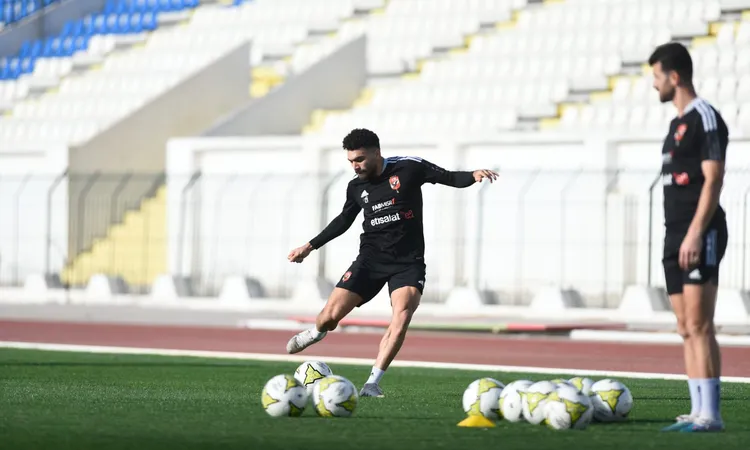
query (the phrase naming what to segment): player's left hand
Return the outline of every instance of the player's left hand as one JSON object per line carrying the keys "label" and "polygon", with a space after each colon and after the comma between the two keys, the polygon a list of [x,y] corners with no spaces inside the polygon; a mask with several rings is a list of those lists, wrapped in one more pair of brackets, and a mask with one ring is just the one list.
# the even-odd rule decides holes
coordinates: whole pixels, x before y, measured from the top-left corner
{"label": "player's left hand", "polygon": [[492,182],[498,178],[498,174],[491,170],[477,170],[473,172],[473,176],[476,182],[480,182],[481,183],[483,178],[487,178]]}
{"label": "player's left hand", "polygon": [[700,261],[700,255],[702,247],[702,240],[700,235],[689,232],[685,237],[681,245],[679,253],[679,260],[678,258],[679,265],[683,270],[687,270],[698,265]]}

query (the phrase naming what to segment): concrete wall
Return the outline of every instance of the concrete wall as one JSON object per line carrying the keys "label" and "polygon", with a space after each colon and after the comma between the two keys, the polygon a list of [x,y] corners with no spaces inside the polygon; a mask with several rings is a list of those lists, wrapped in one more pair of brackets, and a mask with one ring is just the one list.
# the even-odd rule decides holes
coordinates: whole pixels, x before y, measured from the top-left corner
{"label": "concrete wall", "polygon": [[[70,149],[70,169],[71,175],[69,216],[71,235],[69,253],[74,254],[88,247],[95,237],[103,236],[112,221],[110,209],[107,204],[116,193],[121,203],[137,207],[143,198],[151,194],[161,181],[159,177],[165,170],[165,143],[172,137],[197,135],[221,115],[237,107],[248,97],[249,75],[249,43],[244,43],[210,63],[175,86],[82,145]],[[120,187],[127,173],[138,174],[128,180],[123,192]],[[113,218],[117,222],[125,209],[121,209]]]}
{"label": "concrete wall", "polygon": [[316,109],[341,109],[350,107],[366,83],[366,37],[363,36],[347,44],[307,70],[287,80],[278,89],[259,99],[250,100],[234,111],[218,121],[203,134],[207,136],[241,136],[298,134],[309,121],[311,113]]}
{"label": "concrete wall", "polygon": [[[660,139],[612,140],[598,136],[576,137],[510,135],[484,139],[448,139],[438,142],[425,135],[420,140],[383,136],[384,155],[417,155],[451,169],[499,168],[502,178],[492,185],[477,185],[461,190],[431,184],[424,187],[424,221],[428,267],[426,301],[442,301],[456,285],[468,285],[491,293],[499,303],[526,305],[540,288],[557,286],[579,290],[588,306],[616,306],[626,286],[637,284],[663,285],[661,258],[663,231],[661,184],[656,184],[651,202],[649,188],[658,175],[660,164]],[[323,276],[334,284],[356,256],[361,225],[361,218],[341,237],[325,246],[326,252],[315,252],[303,265],[289,264],[285,258],[291,249],[308,241],[342,209],[345,187],[352,174],[337,140],[293,138],[225,139],[220,138],[170,141],[168,153],[168,196],[169,268],[172,273],[199,278],[206,292],[214,292],[228,275],[245,275],[259,279],[271,297],[287,297],[301,279],[316,275],[324,262]],[[734,140],[730,148],[729,166],[722,202],[729,213],[730,242],[722,269],[723,287],[750,288],[750,246],[747,223],[750,180],[750,140]],[[190,175],[200,170],[201,177],[186,189]],[[331,182],[331,188],[323,198],[324,187]]]}
{"label": "concrete wall", "polygon": [[103,10],[106,0],[64,0],[59,3],[49,6],[44,12],[15,23],[0,31],[0,56],[8,56],[17,53],[24,41],[43,38],[61,32],[66,21],[77,19],[85,15]]}

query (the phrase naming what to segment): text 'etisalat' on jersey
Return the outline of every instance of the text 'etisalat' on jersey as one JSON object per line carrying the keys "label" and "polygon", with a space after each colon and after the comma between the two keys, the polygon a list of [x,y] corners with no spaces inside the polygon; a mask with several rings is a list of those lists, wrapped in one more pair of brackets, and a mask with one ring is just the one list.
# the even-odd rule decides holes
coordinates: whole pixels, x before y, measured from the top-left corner
{"label": "text 'etisalat' on jersey", "polygon": [[[676,117],[670,124],[669,133],[665,139],[662,151],[662,168],[661,175],[664,194],[664,204],[665,224],[667,228],[686,229],[694,218],[704,180],[702,162],[708,160],[725,161],[728,142],[728,129],[721,115],[704,99],[696,98],[686,107],[682,117]],[[714,217],[719,218],[724,216],[724,210],[719,206]]]}
{"label": "text 'etisalat' on jersey", "polygon": [[408,262],[423,259],[425,249],[423,229],[423,201],[421,188],[424,183],[439,184],[455,187],[468,187],[474,183],[473,172],[449,171],[418,157],[393,157],[385,159],[383,171],[379,176],[368,180],[352,179],[347,186],[346,200],[341,213],[317,236],[309,242],[315,248],[319,248],[348,229],[362,210],[364,217],[362,224],[363,232],[360,237],[360,256],[396,262]]}

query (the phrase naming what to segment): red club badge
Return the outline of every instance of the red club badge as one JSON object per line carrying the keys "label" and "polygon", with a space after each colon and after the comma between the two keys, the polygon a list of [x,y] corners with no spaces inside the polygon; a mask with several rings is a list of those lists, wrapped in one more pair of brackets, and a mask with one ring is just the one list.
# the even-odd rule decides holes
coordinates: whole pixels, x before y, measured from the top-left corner
{"label": "red club badge", "polygon": [[394,175],[390,177],[389,182],[391,189],[399,191],[400,187],[401,187],[399,177]]}

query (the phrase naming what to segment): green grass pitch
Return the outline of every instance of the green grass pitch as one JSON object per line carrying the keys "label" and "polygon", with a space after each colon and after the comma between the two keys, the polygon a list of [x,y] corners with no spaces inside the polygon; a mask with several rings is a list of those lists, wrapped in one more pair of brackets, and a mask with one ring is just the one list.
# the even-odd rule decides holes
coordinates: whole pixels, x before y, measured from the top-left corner
{"label": "green grass pitch", "polygon": [[[686,382],[619,378],[634,392],[635,404],[629,421],[621,424],[593,424],[583,431],[556,431],[532,424],[499,422],[497,428],[477,429],[456,427],[464,417],[461,407],[461,395],[470,382],[482,376],[493,376],[505,383],[522,378],[534,380],[554,379],[555,375],[494,373],[453,370],[391,368],[382,381],[387,398],[361,398],[353,418],[319,419],[310,405],[300,418],[271,418],[261,408],[260,393],[266,381],[279,373],[292,373],[298,364],[197,358],[76,353],[1,349],[0,354],[0,449],[202,449],[206,448],[259,450],[278,449],[340,449],[373,448],[393,450],[440,449],[639,449],[747,449],[750,442],[750,384],[723,383],[723,415],[728,429],[722,434],[701,435],[658,432],[675,416],[690,408]],[[361,386],[370,368],[331,364],[333,370]]]}

